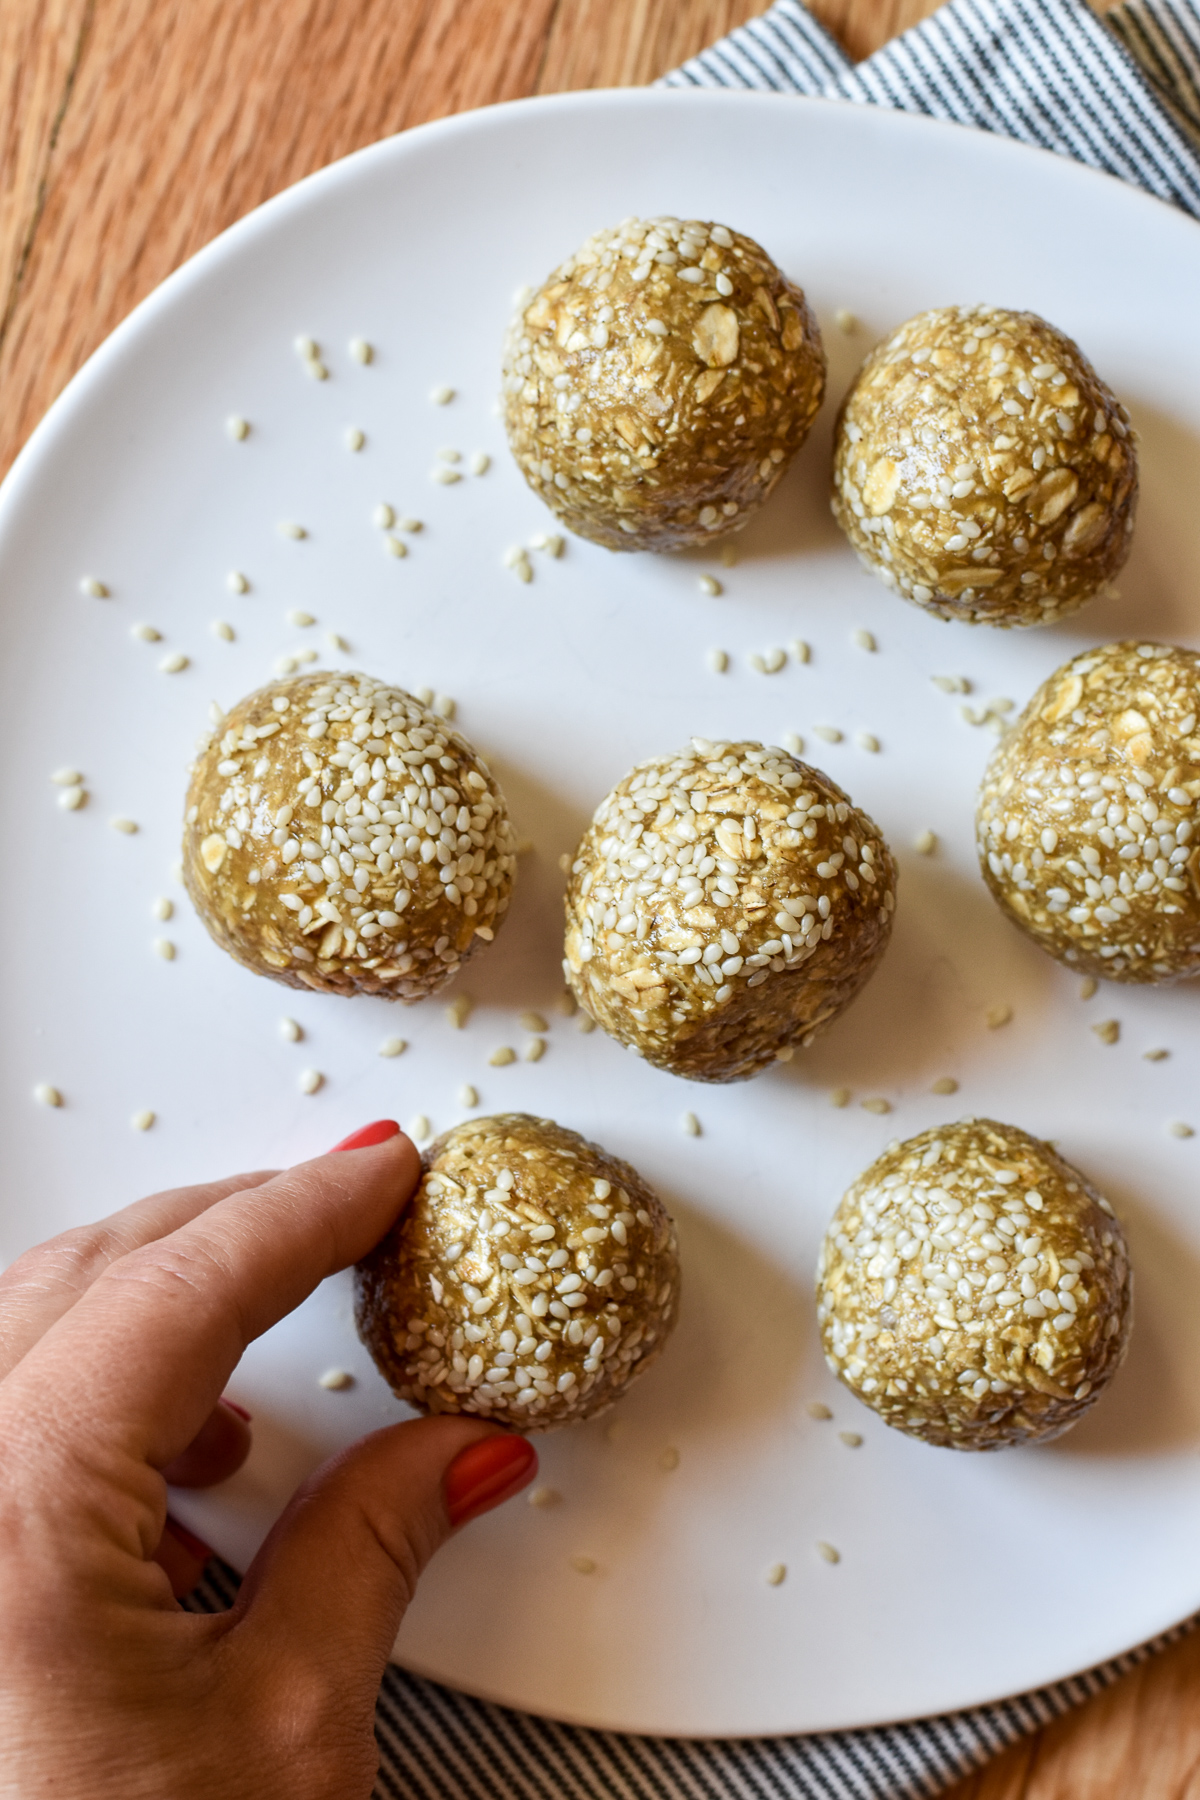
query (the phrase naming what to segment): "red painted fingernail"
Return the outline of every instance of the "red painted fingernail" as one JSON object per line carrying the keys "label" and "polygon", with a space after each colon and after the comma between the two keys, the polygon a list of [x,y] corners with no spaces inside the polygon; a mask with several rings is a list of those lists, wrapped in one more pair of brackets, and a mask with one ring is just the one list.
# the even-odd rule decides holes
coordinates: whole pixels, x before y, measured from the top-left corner
{"label": "red painted fingernail", "polygon": [[201,1562],[206,1563],[214,1554],[211,1548],[172,1516],[168,1515],[165,1521],[165,1530],[191,1555]]}
{"label": "red painted fingernail", "polygon": [[386,1141],[400,1133],[400,1126],[393,1120],[383,1119],[374,1122],[351,1134],[333,1147],[333,1151],[346,1151],[375,1146]]}
{"label": "red painted fingernail", "polygon": [[223,1406],[248,1423],[252,1423],[252,1415],[243,1405],[222,1394],[219,1401]]}
{"label": "red painted fingernail", "polygon": [[477,1442],[460,1453],[451,1464],[444,1479],[444,1496],[451,1524],[457,1527],[491,1509],[516,1493],[532,1479],[538,1467],[537,1451],[525,1439],[507,1434],[498,1434]]}

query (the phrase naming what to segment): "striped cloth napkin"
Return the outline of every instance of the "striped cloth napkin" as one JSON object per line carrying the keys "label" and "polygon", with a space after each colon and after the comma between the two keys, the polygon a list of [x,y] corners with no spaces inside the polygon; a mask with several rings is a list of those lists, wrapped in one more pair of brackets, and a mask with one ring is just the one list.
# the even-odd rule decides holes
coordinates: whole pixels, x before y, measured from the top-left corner
{"label": "striped cloth napkin", "polygon": [[[664,86],[758,89],[888,106],[975,126],[1053,150],[1135,183],[1200,218],[1200,11],[1194,0],[1132,0],[1098,19],[1081,0],[954,0],[857,67],[797,0],[777,0],[770,10],[664,78]],[[1191,1628],[1192,1621],[1150,1644],[1061,1684],[971,1711],[883,1728],[788,1738],[696,1742],[631,1736],[569,1727],[471,1699],[392,1667],[385,1674],[375,1718],[381,1759],[375,1800],[916,1800],[936,1794],[1027,1733],[1069,1711]],[[232,1605],[238,1581],[233,1571],[215,1562],[187,1604],[195,1611],[215,1611]]]}

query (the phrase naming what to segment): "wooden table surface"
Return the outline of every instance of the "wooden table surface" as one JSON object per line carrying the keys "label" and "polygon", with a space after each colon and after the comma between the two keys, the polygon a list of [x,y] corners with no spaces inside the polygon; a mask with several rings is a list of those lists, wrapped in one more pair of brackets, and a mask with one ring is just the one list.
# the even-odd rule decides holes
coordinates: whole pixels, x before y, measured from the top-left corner
{"label": "wooden table surface", "polygon": [[[279,190],[336,157],[403,128],[462,109],[525,95],[648,82],[757,11],[766,0],[0,0],[0,474],[67,379],[137,301],[211,237]],[[1037,1733],[952,1791],[958,1800],[1200,1800],[1200,1632],[1195,1633],[1071,1716]],[[932,0],[814,0],[814,11],[859,58],[932,10]]]}

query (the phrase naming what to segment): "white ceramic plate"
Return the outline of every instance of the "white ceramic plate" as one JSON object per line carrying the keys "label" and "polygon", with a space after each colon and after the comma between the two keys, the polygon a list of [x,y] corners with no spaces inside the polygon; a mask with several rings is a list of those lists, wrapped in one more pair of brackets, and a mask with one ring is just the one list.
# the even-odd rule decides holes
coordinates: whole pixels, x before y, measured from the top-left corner
{"label": "white ceramic plate", "polygon": [[[1129,633],[1199,642],[1200,231],[1181,215],[1111,180],[1002,140],[872,109],[746,96],[636,92],[568,96],[453,119],[367,150],[283,195],[219,239],[140,307],[73,383],[26,448],[0,499],[6,874],[0,892],[6,999],[0,1100],[8,1169],[0,1248],[5,1255],[151,1188],[314,1153],[381,1113],[451,1124],[468,1080],[485,1110],[528,1108],[557,1116],[635,1161],[679,1215],[686,1271],[684,1316],[670,1351],[615,1416],[541,1442],[557,1508],[510,1505],[448,1547],[427,1577],[396,1648],[407,1667],[512,1705],[609,1728],[701,1735],[810,1731],[954,1709],[1060,1677],[1148,1637],[1200,1605],[1200,1224],[1195,1199],[1200,1143],[1168,1135],[1169,1120],[1199,1122],[1197,994],[1110,988],[1094,999],[1004,923],[975,873],[972,798],[992,740],[929,682],[935,672],[968,675],[979,697],[1017,700],[1081,645]],[[242,972],[213,948],[174,879],[184,767],[213,697],[227,706],[308,643],[336,661],[453,695],[531,839],[509,925],[463,984],[477,1003],[466,1030],[453,1030],[439,1001],[414,1010],[295,994]],[[778,739],[788,730],[880,821],[902,861],[897,932],[883,968],[851,1013],[812,1050],[745,1086],[697,1088],[657,1072],[559,1015],[560,867],[599,796],[635,761],[701,733]],[[831,356],[831,398],[809,445],[726,571],[712,557],[617,557],[577,541],[524,587],[500,563],[504,550],[552,524],[509,464],[494,407],[499,342],[514,288],[541,278],[589,230],[635,211],[728,220],[761,240],[815,301]],[[888,1140],[964,1112],[985,1112],[1054,1138],[1105,1187],[1130,1226],[1140,1310],[1128,1366],[1089,1420],[1061,1443],[987,1458],[947,1454],[886,1431],[825,1373],[809,1289],[818,1237],[843,1188]],[[981,299],[1035,308],[1075,335],[1134,413],[1143,441],[1142,515],[1122,593],[1055,630],[1009,635],[927,619],[860,572],[830,521],[825,495],[830,419],[856,364],[876,336],[923,306]],[[256,1450],[243,1474],[209,1497],[177,1497],[178,1514],[243,1566],[297,1479],[329,1452],[399,1411],[355,1340],[343,1277],[251,1349],[232,1386],[256,1415]],[[489,1066],[531,1006],[553,1019],[544,1060]],[[404,561],[386,555],[371,512],[383,500],[426,521]],[[440,447],[492,453],[491,473],[438,487],[429,475]],[[802,636],[813,660],[763,677],[746,658]],[[60,812],[49,773],[67,763],[86,773],[88,806]],[[292,348],[298,332],[319,340],[331,375],[314,382]],[[397,1031],[412,1041],[400,1061],[380,1060],[376,1046]],[[331,1364],[354,1372],[351,1391],[316,1386]],[[33,1103],[36,1082],[63,1089],[61,1112]],[[942,840],[932,859],[909,848],[927,826]],[[377,348],[366,368],[346,348],[360,333]],[[1110,1048],[1090,1028],[1109,1016],[1123,1027]],[[282,1014],[304,1025],[302,1044],[280,1040]],[[297,1089],[307,1066],[326,1077],[314,1098]],[[953,1101],[929,1092],[945,1073],[962,1084]],[[244,443],[225,433],[231,412],[252,422]],[[833,325],[843,307],[864,321],[855,337]],[[177,904],[169,926],[150,916],[161,894]],[[709,672],[711,646],[731,653],[730,673]],[[82,596],[86,574],[110,586],[108,600]],[[697,591],[708,570],[726,582],[723,598]],[[1013,1022],[990,1031],[984,1013],[1003,1003]],[[159,1116],[144,1136],[128,1120],[143,1107]]]}

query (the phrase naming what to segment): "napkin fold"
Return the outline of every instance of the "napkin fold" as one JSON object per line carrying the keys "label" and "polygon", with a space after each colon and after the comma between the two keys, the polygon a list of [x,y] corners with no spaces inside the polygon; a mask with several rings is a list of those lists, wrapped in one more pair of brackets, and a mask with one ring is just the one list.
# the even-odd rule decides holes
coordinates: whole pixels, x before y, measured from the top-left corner
{"label": "napkin fold", "polygon": [[[1200,218],[1200,11],[1191,0],[1130,0],[1099,18],[1080,0],[954,0],[857,66],[798,0],[778,0],[774,6],[662,79],[667,87],[726,87],[823,97],[893,107],[975,126],[1064,154],[1133,183]],[[928,1800],[1009,1745],[1085,1701],[1192,1628],[1194,1620],[1124,1656],[1059,1684],[970,1711],[886,1727],[802,1737],[694,1742],[583,1730],[480,1702],[389,1666],[375,1714],[381,1761],[375,1800]],[[231,1606],[239,1578],[216,1561],[187,1604],[199,1612]]]}

